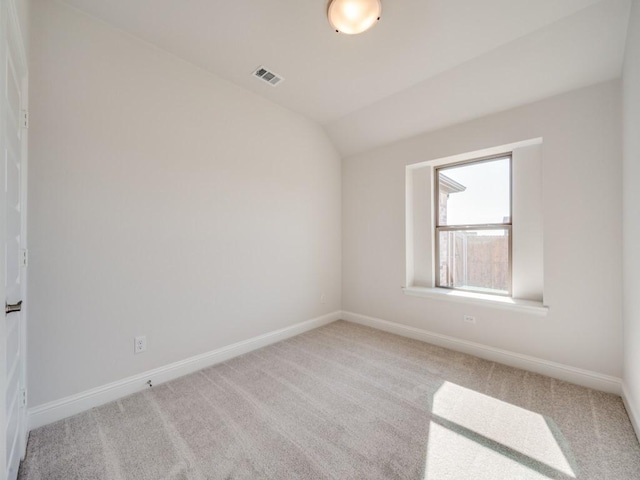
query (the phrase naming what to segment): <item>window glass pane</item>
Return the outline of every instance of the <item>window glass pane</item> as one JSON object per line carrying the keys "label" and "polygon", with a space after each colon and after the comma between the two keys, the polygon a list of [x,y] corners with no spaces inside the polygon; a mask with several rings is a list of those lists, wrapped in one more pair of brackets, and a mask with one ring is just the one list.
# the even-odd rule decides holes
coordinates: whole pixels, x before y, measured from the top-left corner
{"label": "window glass pane", "polygon": [[470,225],[504,223],[511,223],[510,198],[510,157],[505,158],[438,169],[439,219],[438,225]]}
{"label": "window glass pane", "polygon": [[509,228],[490,230],[477,229],[473,230],[439,230],[438,235],[439,261],[438,286],[496,294],[508,294],[510,282],[509,253]]}

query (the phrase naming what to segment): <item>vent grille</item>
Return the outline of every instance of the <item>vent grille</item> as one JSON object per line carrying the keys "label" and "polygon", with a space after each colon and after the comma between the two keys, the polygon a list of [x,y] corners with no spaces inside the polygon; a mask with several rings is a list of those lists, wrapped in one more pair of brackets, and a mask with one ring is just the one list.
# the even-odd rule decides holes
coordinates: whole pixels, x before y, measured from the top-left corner
{"label": "vent grille", "polygon": [[259,66],[254,72],[253,75],[274,87],[280,84],[285,79],[278,74],[277,74],[263,66]]}

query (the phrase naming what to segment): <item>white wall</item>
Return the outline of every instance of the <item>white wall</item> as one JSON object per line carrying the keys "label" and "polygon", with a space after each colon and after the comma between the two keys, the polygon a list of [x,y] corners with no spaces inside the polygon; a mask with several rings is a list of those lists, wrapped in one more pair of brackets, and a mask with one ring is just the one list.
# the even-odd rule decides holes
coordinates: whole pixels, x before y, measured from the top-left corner
{"label": "white wall", "polygon": [[623,78],[623,155],[623,244],[624,276],[623,307],[625,343],[624,376],[627,398],[627,404],[636,422],[636,430],[640,436],[640,259],[640,0],[634,0],[630,19]]}
{"label": "white wall", "polygon": [[[340,309],[341,214],[340,159],[321,128],[299,116],[58,3],[36,0],[32,6],[29,249],[29,391],[31,407]],[[149,351],[133,356],[133,337],[146,333]]]}
{"label": "white wall", "polygon": [[[621,207],[620,82],[614,81],[583,89],[379,148],[343,161],[343,310],[399,323],[446,335],[609,375],[620,377],[622,372],[621,267]],[[539,137],[543,139],[542,180],[544,244],[544,301],[551,308],[547,317],[402,295],[401,289],[405,281],[405,166],[412,164]],[[464,314],[477,316],[476,326],[463,323]]]}

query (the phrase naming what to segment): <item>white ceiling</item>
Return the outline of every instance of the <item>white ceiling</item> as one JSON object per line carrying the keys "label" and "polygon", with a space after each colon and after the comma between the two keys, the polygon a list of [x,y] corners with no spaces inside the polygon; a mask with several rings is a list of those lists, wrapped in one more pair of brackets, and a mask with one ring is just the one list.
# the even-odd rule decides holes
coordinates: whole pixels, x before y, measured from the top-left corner
{"label": "white ceiling", "polygon": [[[236,0],[225,2],[206,0],[65,0],[73,6],[271,100],[323,124],[342,155],[349,155],[407,136],[537,100],[544,97],[619,76],[621,71],[630,0],[383,0],[382,20],[369,31],[354,37],[333,32],[326,19],[327,0]],[[252,77],[252,71],[263,64],[287,80],[276,88]]]}

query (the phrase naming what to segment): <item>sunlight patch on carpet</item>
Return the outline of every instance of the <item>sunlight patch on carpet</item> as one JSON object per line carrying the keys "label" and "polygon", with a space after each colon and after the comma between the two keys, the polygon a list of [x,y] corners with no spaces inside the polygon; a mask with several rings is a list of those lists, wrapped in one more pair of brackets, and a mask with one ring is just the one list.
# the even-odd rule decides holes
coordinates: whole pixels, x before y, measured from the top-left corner
{"label": "sunlight patch on carpet", "polygon": [[449,382],[444,382],[433,397],[433,415],[430,427],[425,473],[425,479],[450,478],[453,473],[461,478],[516,478],[537,479],[556,478],[571,479],[576,478],[575,465],[568,445],[557,428],[542,415]]}

